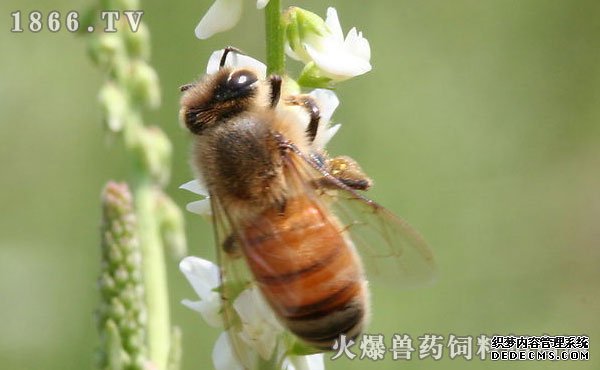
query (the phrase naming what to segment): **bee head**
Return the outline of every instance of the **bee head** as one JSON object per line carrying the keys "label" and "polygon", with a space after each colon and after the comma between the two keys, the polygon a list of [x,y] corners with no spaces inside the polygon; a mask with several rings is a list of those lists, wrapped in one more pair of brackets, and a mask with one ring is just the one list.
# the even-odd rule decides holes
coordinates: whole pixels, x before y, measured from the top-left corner
{"label": "bee head", "polygon": [[200,134],[203,130],[220,123],[252,108],[265,99],[261,92],[261,87],[264,83],[253,70],[242,68],[235,69],[223,67],[213,74],[206,76],[197,83],[190,85],[185,85],[180,89],[184,92],[181,101],[180,119],[193,134]]}

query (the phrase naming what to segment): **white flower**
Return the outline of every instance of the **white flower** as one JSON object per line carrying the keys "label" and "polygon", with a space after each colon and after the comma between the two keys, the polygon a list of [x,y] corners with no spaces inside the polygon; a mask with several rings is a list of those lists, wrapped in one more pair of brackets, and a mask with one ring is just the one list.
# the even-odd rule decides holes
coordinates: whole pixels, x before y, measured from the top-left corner
{"label": "white flower", "polygon": [[[354,27],[350,30],[345,38],[340,24],[336,9],[330,6],[327,11],[327,16],[324,22],[314,14],[298,8],[292,8],[286,17],[288,23],[287,28],[286,53],[291,57],[309,64],[312,62],[319,71],[319,77],[324,77],[334,81],[340,81],[363,74],[371,70],[370,57],[370,46],[368,40]],[[309,67],[306,72],[317,74]]]}
{"label": "white flower", "polygon": [[267,360],[271,357],[276,346],[279,334],[283,332],[283,328],[277,320],[274,313],[264,300],[261,294],[256,287],[252,287],[243,291],[235,300],[233,305],[239,316],[242,322],[243,331],[239,333],[240,338],[258,353],[263,358]]}
{"label": "white flower", "polygon": [[219,270],[218,266],[211,262],[197,257],[190,256],[185,258],[181,261],[179,266],[181,271],[187,279],[200,299],[199,301],[193,301],[185,299],[181,302],[187,307],[200,313],[203,318],[210,326],[217,327],[222,327],[222,320],[220,315],[221,301],[219,293],[214,290],[220,285]]}
{"label": "white flower", "polygon": [[[216,0],[203,17],[195,29],[196,36],[200,39],[206,39],[217,33],[231,29],[237,24],[241,16],[244,0]],[[257,0],[256,5],[258,9],[262,9],[268,4],[269,0]]]}
{"label": "white flower", "polygon": [[[235,334],[252,349],[265,359],[270,359],[277,344],[278,336],[284,330],[277,320],[274,313],[263,299],[261,294],[256,287],[250,287],[241,292],[234,301],[233,306],[242,323],[242,330]],[[219,293],[215,290],[220,286],[219,267],[212,262],[196,257],[191,256],[183,259],[180,263],[180,270],[184,274],[196,293],[200,297],[200,301],[192,301],[185,298],[182,302],[185,306],[200,313],[205,321],[213,327],[220,327],[223,323],[220,315],[221,307],[221,299]]]}
{"label": "white flower", "polygon": [[[231,345],[232,340],[236,341],[238,350],[256,353],[266,360],[270,360],[274,354],[280,335],[284,330],[277,320],[275,315],[258,290],[254,285],[240,293],[233,302],[233,308],[239,317],[242,325],[240,331],[231,330],[222,332],[215,343],[212,354],[213,363],[216,370],[240,370],[244,369]],[[182,302],[185,306],[200,313],[205,321],[213,327],[219,327],[223,325],[221,317],[221,299],[216,290],[220,283],[218,266],[209,261],[196,257],[191,256],[183,259],[180,263],[180,269],[200,298],[199,302],[185,299]],[[308,356],[288,356],[282,359],[282,370],[324,370],[322,353]],[[283,356],[286,350],[279,347],[279,356]]]}

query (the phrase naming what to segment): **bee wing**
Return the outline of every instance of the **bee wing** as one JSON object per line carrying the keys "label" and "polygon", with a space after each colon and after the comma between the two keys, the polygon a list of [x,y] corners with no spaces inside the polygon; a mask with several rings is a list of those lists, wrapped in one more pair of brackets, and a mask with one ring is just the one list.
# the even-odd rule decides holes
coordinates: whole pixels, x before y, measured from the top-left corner
{"label": "bee wing", "polygon": [[381,279],[391,283],[398,287],[414,287],[431,283],[434,279],[436,270],[435,266],[434,255],[422,236],[404,220],[371,200],[367,200],[343,189],[339,189],[337,194],[326,193],[322,196],[332,197],[332,208],[346,227],[351,239],[361,254],[370,279]]}
{"label": "bee wing", "polygon": [[[404,220],[377,203],[345,185],[330,174],[316,161],[292,146],[291,160],[287,164],[305,180],[305,192],[311,193],[332,210],[339,219],[361,255],[369,277],[390,282],[399,287],[413,287],[430,283],[434,280],[436,271],[433,253],[422,236]],[[324,178],[328,187],[319,186]]]}
{"label": "bee wing", "polygon": [[254,369],[258,361],[258,356],[256,352],[248,350],[248,344],[243,341],[239,335],[243,330],[242,320],[234,308],[235,299],[240,295],[240,293],[250,286],[252,280],[250,272],[247,269],[242,258],[237,258],[225,252],[224,247],[225,243],[234,231],[217,197],[210,195],[213,226],[216,248],[217,262],[220,268],[220,282],[219,291],[221,298],[221,315],[224,324],[224,328],[228,333],[228,339],[233,353],[245,369]]}

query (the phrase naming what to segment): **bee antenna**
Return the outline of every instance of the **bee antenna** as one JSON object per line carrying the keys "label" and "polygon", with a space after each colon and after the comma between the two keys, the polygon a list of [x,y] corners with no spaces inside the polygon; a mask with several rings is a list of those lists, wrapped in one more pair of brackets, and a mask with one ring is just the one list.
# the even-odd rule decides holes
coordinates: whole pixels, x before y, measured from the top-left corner
{"label": "bee antenna", "polygon": [[239,49],[232,46],[226,46],[228,47],[224,48],[222,56],[220,60],[219,67],[219,68],[223,68],[225,64],[227,56],[230,52],[234,52],[235,53],[244,55],[244,53]]}

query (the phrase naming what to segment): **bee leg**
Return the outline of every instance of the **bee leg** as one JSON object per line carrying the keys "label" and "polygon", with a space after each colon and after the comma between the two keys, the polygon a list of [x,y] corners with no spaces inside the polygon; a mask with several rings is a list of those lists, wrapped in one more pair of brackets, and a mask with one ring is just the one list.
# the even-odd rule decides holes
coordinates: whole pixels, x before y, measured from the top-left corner
{"label": "bee leg", "polygon": [[[364,172],[357,162],[353,159],[347,156],[338,156],[333,158],[329,158],[326,153],[314,153],[309,156],[313,162],[327,172],[336,179],[352,189],[359,190],[368,190],[372,185],[372,181]],[[329,181],[327,177],[319,178],[314,184],[319,187],[331,188],[335,188],[337,185]]]}
{"label": "bee leg", "polygon": [[303,107],[306,110],[310,117],[309,125],[308,126],[306,132],[310,141],[313,142],[316,136],[321,116],[319,107],[315,100],[312,96],[308,95],[295,95],[297,96],[292,96],[286,99],[286,103],[289,105],[294,105]]}
{"label": "bee leg", "polygon": [[325,177],[315,180],[314,185],[317,188],[323,188],[335,190],[335,189],[339,188],[339,182],[350,188],[354,190],[359,190],[366,191],[370,186],[367,180],[359,180],[347,179],[335,178],[336,182],[331,180],[333,179]]}
{"label": "bee leg", "polygon": [[269,81],[271,86],[271,91],[270,106],[273,110],[276,107],[280,99],[281,93],[282,78],[280,76],[276,75],[272,75],[269,77]]}
{"label": "bee leg", "polygon": [[281,134],[276,132],[273,136],[279,146],[280,150],[283,155],[290,151],[292,152],[316,170],[320,172],[324,180],[320,181],[326,181],[331,184],[332,188],[345,190],[352,194],[357,199],[361,200],[366,204],[375,208],[381,208],[381,206],[372,200],[367,198],[363,195],[334,176],[327,170],[326,166],[322,166],[310,156],[308,156],[301,151],[298,147],[288,140]]}
{"label": "bee leg", "polygon": [[325,164],[327,172],[331,174],[335,178],[349,187],[356,190],[367,190],[372,186],[373,182],[364,172],[357,162],[353,159],[347,156],[338,156],[330,159],[327,159]]}
{"label": "bee leg", "polygon": [[222,244],[223,249],[230,257],[235,258],[241,257],[240,247],[236,235],[232,233],[226,238]]}

